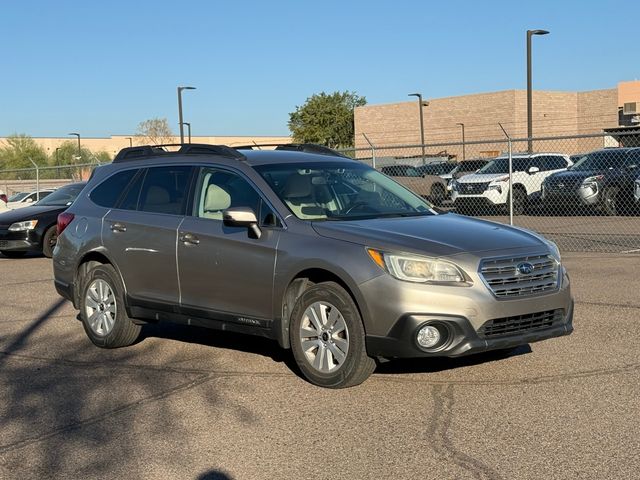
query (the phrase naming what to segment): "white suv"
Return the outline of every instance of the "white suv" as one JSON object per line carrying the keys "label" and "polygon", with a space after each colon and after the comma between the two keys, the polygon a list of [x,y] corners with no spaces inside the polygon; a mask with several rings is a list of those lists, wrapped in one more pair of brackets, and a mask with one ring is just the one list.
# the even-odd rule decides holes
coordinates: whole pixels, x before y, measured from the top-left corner
{"label": "white suv", "polygon": [[[459,213],[471,213],[482,207],[508,207],[509,197],[509,157],[498,157],[476,172],[462,177],[452,182],[452,198]],[[544,179],[554,173],[564,170],[573,163],[566,154],[539,153],[537,154],[513,155],[512,160],[513,176],[512,180],[513,188],[513,210],[516,215],[523,214],[529,203],[540,199],[541,186]]]}

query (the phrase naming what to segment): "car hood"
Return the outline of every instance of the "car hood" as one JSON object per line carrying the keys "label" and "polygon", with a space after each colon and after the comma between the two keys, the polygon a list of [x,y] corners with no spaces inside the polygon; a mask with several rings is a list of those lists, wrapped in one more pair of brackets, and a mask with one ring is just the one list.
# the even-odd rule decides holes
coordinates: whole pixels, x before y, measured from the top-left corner
{"label": "car hood", "polygon": [[488,183],[500,178],[504,177],[508,174],[501,173],[497,174],[484,174],[470,173],[472,174],[467,174],[457,179],[457,182],[462,183]]}
{"label": "car hood", "polygon": [[449,213],[436,215],[347,221],[312,222],[313,227],[319,235],[360,244],[376,248],[410,252],[432,256],[449,256],[459,254],[495,250],[504,250],[523,247],[539,249],[546,244],[541,238],[530,232],[501,224]]}
{"label": "car hood", "polygon": [[15,222],[26,221],[33,219],[37,219],[41,216],[47,214],[51,214],[57,211],[61,212],[67,209],[67,206],[42,206],[34,205],[18,209],[5,211],[0,211],[0,226],[7,226]]}

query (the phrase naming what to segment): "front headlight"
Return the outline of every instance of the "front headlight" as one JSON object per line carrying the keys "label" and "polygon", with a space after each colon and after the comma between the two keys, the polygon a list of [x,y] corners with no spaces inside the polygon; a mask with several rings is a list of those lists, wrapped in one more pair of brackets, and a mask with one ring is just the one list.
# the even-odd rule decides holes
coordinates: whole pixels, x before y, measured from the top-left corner
{"label": "front headlight", "polygon": [[584,179],[581,185],[581,188],[592,188],[597,189],[598,185],[598,181],[602,180],[604,177],[604,175],[598,175],[594,176],[588,177]]}
{"label": "front headlight", "polygon": [[458,191],[458,184],[457,180],[452,180],[450,186],[451,184],[451,189],[454,191]]}
{"label": "front headlight", "polygon": [[10,231],[26,231],[33,230],[36,226],[38,222],[38,220],[31,220],[27,221],[17,222],[10,225],[8,229]]}
{"label": "front headlight", "polygon": [[461,269],[452,263],[445,261],[432,258],[403,254],[388,253],[372,249],[367,249],[367,251],[374,262],[380,267],[399,280],[421,283],[430,283],[454,285],[467,285],[466,276]]}

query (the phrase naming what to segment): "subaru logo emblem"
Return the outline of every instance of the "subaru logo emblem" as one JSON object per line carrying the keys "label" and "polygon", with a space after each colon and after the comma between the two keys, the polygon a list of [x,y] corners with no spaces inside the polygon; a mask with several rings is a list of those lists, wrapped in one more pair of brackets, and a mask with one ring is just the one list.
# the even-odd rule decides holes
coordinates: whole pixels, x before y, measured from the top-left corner
{"label": "subaru logo emblem", "polygon": [[556,185],[558,186],[556,187],[560,188],[564,188],[565,185],[562,183],[560,183]]}
{"label": "subaru logo emblem", "polygon": [[518,264],[516,268],[519,273],[525,275],[531,274],[534,271],[535,267],[530,263],[525,262],[523,263]]}

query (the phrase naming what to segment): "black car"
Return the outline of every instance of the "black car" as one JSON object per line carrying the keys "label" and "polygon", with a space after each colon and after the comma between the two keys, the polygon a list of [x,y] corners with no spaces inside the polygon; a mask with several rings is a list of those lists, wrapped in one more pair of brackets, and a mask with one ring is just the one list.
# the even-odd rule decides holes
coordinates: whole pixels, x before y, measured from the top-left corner
{"label": "black car", "polygon": [[611,148],[592,152],[583,156],[572,166],[565,171],[559,172],[549,176],[542,184],[543,205],[554,209],[561,208],[586,206],[598,208],[608,215],[617,215],[631,212],[634,207],[634,181],[638,176],[640,169],[640,148]]}
{"label": "black car", "polygon": [[23,208],[0,213],[0,253],[9,258],[16,258],[24,255],[29,251],[42,252],[46,257],[51,257],[57,240],[57,216],[70,206],[85,186],[86,182],[80,182],[67,185],[58,189],[36,204]]}

